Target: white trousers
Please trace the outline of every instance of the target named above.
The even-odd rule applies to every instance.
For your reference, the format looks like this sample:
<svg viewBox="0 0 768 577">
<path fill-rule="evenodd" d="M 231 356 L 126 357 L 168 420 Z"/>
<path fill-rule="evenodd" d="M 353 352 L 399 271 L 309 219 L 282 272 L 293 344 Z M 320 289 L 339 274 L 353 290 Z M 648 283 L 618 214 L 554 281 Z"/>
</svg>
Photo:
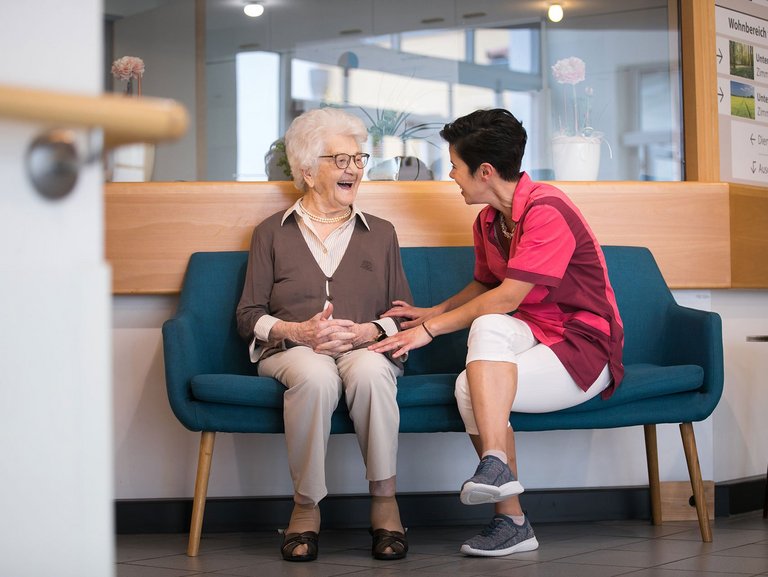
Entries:
<svg viewBox="0 0 768 577">
<path fill-rule="evenodd" d="M 601 392 L 610 384 L 611 378 L 607 364 L 593 385 L 585 392 L 576 383 L 551 349 L 537 340 L 526 323 L 509 315 L 491 314 L 478 317 L 470 327 L 466 364 L 475 361 L 499 361 L 517 364 L 518 379 L 517 390 L 512 407 L 513 411 L 531 413 L 550 412 L 578 405 L 591 399 Z M 467 433 L 477 436 L 478 430 L 474 417 L 466 370 L 457 377 L 455 389 L 457 402 Z M 497 386 L 506 386 L 505 382 Z"/>
<path fill-rule="evenodd" d="M 298 346 L 275 354 L 259 362 L 258 375 L 274 377 L 287 388 L 284 397 L 284 421 L 289 467 L 294 485 L 295 499 L 303 503 L 310 502 L 317 504 L 327 495 L 325 465 L 326 455 L 331 426 L 331 416 L 344 392 L 349 412 L 366 467 L 366 479 L 370 481 L 385 480 L 395 476 L 399 423 L 399 411 L 396 401 L 396 378 L 403 372 L 383 355 L 363 349 L 348 352 L 336 359 L 326 355 L 314 353 L 309 347 Z"/>
</svg>

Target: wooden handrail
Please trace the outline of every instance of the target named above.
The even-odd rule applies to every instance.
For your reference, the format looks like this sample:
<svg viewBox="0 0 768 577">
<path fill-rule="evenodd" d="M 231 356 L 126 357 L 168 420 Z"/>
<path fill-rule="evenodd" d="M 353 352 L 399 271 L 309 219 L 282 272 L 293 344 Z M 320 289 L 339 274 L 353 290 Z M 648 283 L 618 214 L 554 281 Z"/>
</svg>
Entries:
<svg viewBox="0 0 768 577">
<path fill-rule="evenodd" d="M 54 123 L 61 127 L 103 127 L 105 147 L 109 148 L 119 145 L 137 142 L 154 142 L 177 139 L 185 133 L 189 122 L 186 109 L 176 101 L 149 97 L 131 98 L 116 94 L 104 94 L 97 96 L 15 87 L 0 84 L 0 117 Z"/>
</svg>

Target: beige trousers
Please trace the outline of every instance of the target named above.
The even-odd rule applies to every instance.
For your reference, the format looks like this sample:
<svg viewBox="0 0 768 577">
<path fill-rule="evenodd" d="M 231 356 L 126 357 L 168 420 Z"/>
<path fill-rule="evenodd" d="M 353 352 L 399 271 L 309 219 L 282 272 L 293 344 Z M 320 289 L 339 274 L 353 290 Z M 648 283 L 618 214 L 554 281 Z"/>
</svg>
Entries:
<svg viewBox="0 0 768 577">
<path fill-rule="evenodd" d="M 287 388 L 284 397 L 284 422 L 289 466 L 294 485 L 294 498 L 297 502 L 318 504 L 327 494 L 325 468 L 326 453 L 331 427 L 331 415 L 337 406 L 343 391 L 366 468 L 366 480 L 381 481 L 395 476 L 399 423 L 399 411 L 396 401 L 396 378 L 403 372 L 382 354 L 362 349 L 351 351 L 335 359 L 329 356 L 316 353 L 307 347 L 299 346 L 275 354 L 259 362 L 258 375 L 274 377 Z"/>
</svg>

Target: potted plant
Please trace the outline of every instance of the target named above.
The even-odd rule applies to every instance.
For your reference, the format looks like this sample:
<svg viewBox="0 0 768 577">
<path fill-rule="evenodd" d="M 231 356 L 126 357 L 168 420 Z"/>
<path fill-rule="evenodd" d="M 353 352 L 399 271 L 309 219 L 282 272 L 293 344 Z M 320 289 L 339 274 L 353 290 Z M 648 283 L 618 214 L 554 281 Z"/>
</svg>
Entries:
<svg viewBox="0 0 768 577">
<path fill-rule="evenodd" d="M 373 164 L 368 173 L 368 178 L 372 180 L 398 180 L 403 162 L 408 162 L 409 169 L 416 167 L 412 172 L 417 175 L 414 179 L 432 179 L 432 172 L 424 162 L 424 158 L 418 158 L 419 154 L 409 151 L 409 142 L 420 141 L 437 146 L 427 140 L 444 124 L 437 122 L 409 123 L 410 113 L 388 109 L 377 109 L 374 116 L 361 107 L 359 107 L 369 122 L 368 131 L 371 138 Z"/>
<path fill-rule="evenodd" d="M 565 90 L 563 94 L 563 105 L 562 114 L 558 116 L 558 130 L 551 140 L 555 176 L 556 180 L 596 180 L 599 172 L 601 145 L 603 141 L 603 134 L 595 130 L 592 124 L 592 99 L 595 91 L 590 87 L 586 87 L 584 91 L 583 107 L 581 111 L 576 86 L 586 79 L 586 64 L 578 57 L 570 57 L 557 61 L 552 67 L 552 73 L 556 83 L 571 86 L 570 90 Z"/>
<path fill-rule="evenodd" d="M 155 145 L 148 143 L 135 143 L 115 148 L 107 158 L 105 169 L 105 176 L 107 180 L 118 182 L 147 181 L 151 180 L 154 167 L 155 155 Z M 124 94 L 129 97 L 142 95 L 142 79 L 145 69 L 144 61 L 140 58 L 133 56 L 123 56 L 113 62 L 111 69 L 113 77 L 117 80 L 125 82 Z"/>
</svg>

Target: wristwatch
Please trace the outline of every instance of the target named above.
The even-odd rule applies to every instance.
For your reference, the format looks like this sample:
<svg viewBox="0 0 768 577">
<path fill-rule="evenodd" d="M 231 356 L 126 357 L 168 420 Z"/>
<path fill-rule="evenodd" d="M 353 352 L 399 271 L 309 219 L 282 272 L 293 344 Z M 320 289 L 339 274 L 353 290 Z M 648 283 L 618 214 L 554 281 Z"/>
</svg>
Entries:
<svg viewBox="0 0 768 577">
<path fill-rule="evenodd" d="M 378 328 L 378 333 L 374 340 L 377 342 L 379 342 L 387 338 L 387 334 L 384 328 L 378 323 L 374 321 L 371 322 L 376 326 L 377 330 Z"/>
</svg>

